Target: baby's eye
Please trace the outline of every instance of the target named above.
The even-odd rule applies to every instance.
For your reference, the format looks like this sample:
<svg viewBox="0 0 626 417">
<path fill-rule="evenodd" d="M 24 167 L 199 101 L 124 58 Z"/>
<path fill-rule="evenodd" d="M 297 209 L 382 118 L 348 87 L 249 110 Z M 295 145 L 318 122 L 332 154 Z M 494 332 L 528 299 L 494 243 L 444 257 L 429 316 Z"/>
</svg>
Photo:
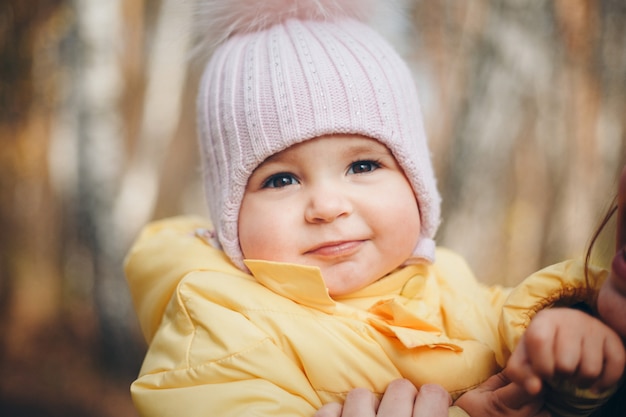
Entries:
<svg viewBox="0 0 626 417">
<path fill-rule="evenodd" d="M 352 163 L 349 168 L 348 171 L 349 174 L 357 174 L 371 172 L 379 168 L 380 168 L 380 164 L 374 161 L 368 160 L 361 160 Z"/>
<path fill-rule="evenodd" d="M 263 184 L 263 188 L 280 188 L 299 183 L 298 181 L 292 174 L 284 173 L 280 173 L 270 176 Z"/>
</svg>

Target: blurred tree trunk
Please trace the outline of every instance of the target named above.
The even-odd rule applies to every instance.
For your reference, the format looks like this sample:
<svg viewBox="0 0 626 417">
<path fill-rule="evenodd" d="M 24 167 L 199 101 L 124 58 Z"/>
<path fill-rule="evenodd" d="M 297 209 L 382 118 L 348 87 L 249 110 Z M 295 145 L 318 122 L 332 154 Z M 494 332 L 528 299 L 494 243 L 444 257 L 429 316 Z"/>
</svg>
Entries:
<svg viewBox="0 0 626 417">
<path fill-rule="evenodd" d="M 73 4 L 76 12 L 76 36 L 73 40 L 70 70 L 73 81 L 65 107 L 73 121 L 68 135 L 72 136 L 76 150 L 76 200 L 74 229 L 78 245 L 88 249 L 93 266 L 93 294 L 100 331 L 102 353 L 109 369 L 135 370 L 140 356 L 133 338 L 133 321 L 127 320 L 131 315 L 130 301 L 121 269 L 122 256 L 116 243 L 117 233 L 111 218 L 115 197 L 126 157 L 125 119 L 120 110 L 125 85 L 124 70 L 125 23 L 121 1 L 78 1 Z M 131 48 L 136 35 L 128 37 Z"/>
<path fill-rule="evenodd" d="M 469 2 L 448 1 L 438 2 L 416 2 L 415 10 L 417 37 L 423 41 L 423 49 L 417 49 L 415 60 L 430 63 L 438 88 L 426 102 L 427 123 L 443 198 L 443 223 L 438 236 L 438 243 L 454 248 L 465 255 L 480 278 L 488 282 L 514 285 L 526 275 L 551 262 L 581 255 L 615 189 L 615 179 L 626 161 L 626 125 L 623 117 L 626 92 L 625 5 L 618 1 L 520 1 L 484 0 Z"/>
<path fill-rule="evenodd" d="M 51 19 L 62 5 L 62 0 L 42 1 L 36 9 L 19 0 L 9 0 L 0 4 L 0 94 L 0 176 L 0 229 L 2 233 L 0 240 L 0 331 L 3 335 L 2 358 L 13 355 L 19 350 L 27 348 L 34 333 L 55 320 L 59 310 L 61 283 L 61 273 L 58 241 L 61 234 L 59 226 L 59 202 L 50 185 L 47 168 L 49 141 L 56 92 L 52 76 L 41 71 L 34 56 L 45 51 L 48 46 L 47 42 L 55 35 L 54 23 Z"/>
</svg>

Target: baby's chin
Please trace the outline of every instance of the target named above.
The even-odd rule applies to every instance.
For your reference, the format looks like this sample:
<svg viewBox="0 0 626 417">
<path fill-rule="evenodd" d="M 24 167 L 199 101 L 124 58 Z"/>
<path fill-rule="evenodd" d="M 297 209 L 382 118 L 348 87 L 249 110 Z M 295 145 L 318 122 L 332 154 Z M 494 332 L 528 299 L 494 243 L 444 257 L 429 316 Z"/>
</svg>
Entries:
<svg viewBox="0 0 626 417">
<path fill-rule="evenodd" d="M 329 294 L 333 298 L 339 298 L 358 291 L 377 281 L 387 274 L 373 274 L 364 272 L 354 271 L 355 270 L 342 271 L 342 269 L 349 269 L 347 268 L 335 268 L 332 270 L 325 270 L 325 268 L 321 268 L 321 272 Z"/>
</svg>

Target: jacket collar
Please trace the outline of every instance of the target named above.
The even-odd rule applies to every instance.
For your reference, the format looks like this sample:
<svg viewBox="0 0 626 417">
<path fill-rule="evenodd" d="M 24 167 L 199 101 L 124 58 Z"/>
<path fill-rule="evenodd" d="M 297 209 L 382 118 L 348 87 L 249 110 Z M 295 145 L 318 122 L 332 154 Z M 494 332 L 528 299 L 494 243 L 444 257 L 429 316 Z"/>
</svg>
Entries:
<svg viewBox="0 0 626 417">
<path fill-rule="evenodd" d="M 245 260 L 244 262 L 254 277 L 263 285 L 278 294 L 300 304 L 321 310 L 327 312 L 332 312 L 335 306 L 335 302 L 329 295 L 321 275 L 320 268 L 286 263 L 256 260 Z"/>
<path fill-rule="evenodd" d="M 329 312 L 336 308 L 337 301 L 366 309 L 372 304 L 372 300 L 378 299 L 382 296 L 391 297 L 398 295 L 409 297 L 415 297 L 420 291 L 421 284 L 427 265 L 412 265 L 399 268 L 375 282 L 355 292 L 333 299 L 329 294 L 319 268 L 317 267 L 287 263 L 248 259 L 244 261 L 251 273 L 260 283 L 274 292 L 293 301 L 306 306 Z"/>
<path fill-rule="evenodd" d="M 439 296 L 437 288 L 430 276 L 431 271 L 426 264 L 403 266 L 363 289 L 336 299 L 330 297 L 319 268 L 315 267 L 284 263 L 254 260 L 244 260 L 246 265 L 257 280 L 270 290 L 299 304 L 313 308 L 329 314 L 336 314 L 344 316 L 357 316 L 377 329 L 381 334 L 398 339 L 405 347 L 410 348 L 422 346 L 446 348 L 457 352 L 463 350 L 442 334 L 442 323 L 439 317 Z"/>
</svg>

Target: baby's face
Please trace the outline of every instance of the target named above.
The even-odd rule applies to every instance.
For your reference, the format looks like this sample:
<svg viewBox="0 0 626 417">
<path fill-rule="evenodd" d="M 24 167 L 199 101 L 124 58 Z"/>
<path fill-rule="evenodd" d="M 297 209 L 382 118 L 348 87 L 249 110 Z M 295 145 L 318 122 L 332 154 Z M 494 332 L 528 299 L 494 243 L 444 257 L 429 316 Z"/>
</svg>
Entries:
<svg viewBox="0 0 626 417">
<path fill-rule="evenodd" d="M 414 193 L 400 166 L 386 146 L 375 140 L 359 136 L 339 135 L 321 137 L 295 145 L 267 159 L 251 175 L 242 202 L 239 219 L 239 237 L 244 258 L 294 263 L 319 267 L 331 296 L 339 296 L 353 292 L 370 284 L 399 266 L 410 256 L 417 243 L 420 232 L 419 211 Z"/>
</svg>

